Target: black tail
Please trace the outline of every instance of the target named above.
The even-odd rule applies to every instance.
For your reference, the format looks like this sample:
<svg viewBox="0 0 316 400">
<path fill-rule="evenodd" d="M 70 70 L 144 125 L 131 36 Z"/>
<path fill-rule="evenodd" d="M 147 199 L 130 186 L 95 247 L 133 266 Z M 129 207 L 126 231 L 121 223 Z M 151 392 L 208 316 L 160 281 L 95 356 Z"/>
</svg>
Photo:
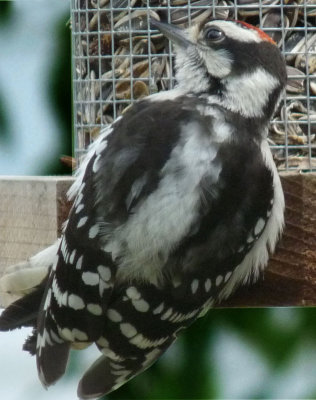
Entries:
<svg viewBox="0 0 316 400">
<path fill-rule="evenodd" d="M 16 329 L 24 326 L 28 327 L 31 326 L 35 327 L 37 320 L 37 314 L 41 303 L 42 297 L 44 293 L 44 288 L 38 287 L 36 290 L 29 294 L 16 301 L 3 311 L 0 317 L 0 331 L 7 331 Z"/>
<path fill-rule="evenodd" d="M 23 327 L 33 327 L 33 334 L 27 339 L 25 344 L 23 348 L 28 351 L 32 354 L 34 354 L 36 345 L 36 332 L 37 318 L 45 288 L 47 279 L 44 279 L 38 287 L 34 291 L 18 300 L 13 303 L 3 311 L 0 317 L 0 331 L 8 331 Z"/>
<path fill-rule="evenodd" d="M 32 334 L 27 338 L 23 346 L 23 350 L 27 351 L 28 352 L 32 355 L 34 355 L 36 354 L 37 336 L 37 329 L 35 328 L 33 328 Z"/>
</svg>

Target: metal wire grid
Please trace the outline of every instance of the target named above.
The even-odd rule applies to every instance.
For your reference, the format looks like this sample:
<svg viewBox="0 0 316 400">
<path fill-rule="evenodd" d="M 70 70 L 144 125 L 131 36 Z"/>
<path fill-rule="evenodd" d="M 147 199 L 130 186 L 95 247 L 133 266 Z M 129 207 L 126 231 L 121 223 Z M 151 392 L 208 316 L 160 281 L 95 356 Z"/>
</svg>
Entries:
<svg viewBox="0 0 316 400">
<path fill-rule="evenodd" d="M 75 149 L 76 160 L 80 160 L 90 142 L 98 135 L 101 127 L 111 122 L 136 100 L 151 93 L 172 88 L 175 84 L 174 73 L 174 56 L 171 45 L 156 31 L 149 30 L 150 17 L 157 17 L 180 26 L 187 26 L 209 16 L 226 19 L 231 18 L 242 20 L 257 25 L 273 37 L 280 47 L 287 61 L 289 78 L 287 90 L 271 125 L 269 138 L 279 170 L 316 170 L 316 164 L 316 0 L 306 0 L 296 3 L 271 0 L 241 0 L 237 1 L 215 0 L 72 0 L 73 64 Z"/>
</svg>

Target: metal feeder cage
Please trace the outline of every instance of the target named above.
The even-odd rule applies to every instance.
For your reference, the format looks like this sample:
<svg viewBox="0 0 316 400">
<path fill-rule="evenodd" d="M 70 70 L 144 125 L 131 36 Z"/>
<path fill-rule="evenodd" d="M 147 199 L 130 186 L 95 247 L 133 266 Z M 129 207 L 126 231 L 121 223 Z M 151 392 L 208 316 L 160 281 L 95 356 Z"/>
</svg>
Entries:
<svg viewBox="0 0 316 400">
<path fill-rule="evenodd" d="M 270 35 L 279 46 L 286 59 L 288 76 L 286 92 L 271 122 L 269 132 L 269 140 L 279 170 L 298 170 L 309 171 L 316 170 L 316 0 L 277 1 L 273 0 L 142 0 L 71 0 L 72 24 L 75 154 L 78 163 L 87 147 L 98 135 L 102 127 L 110 123 L 121 114 L 133 102 L 152 93 L 172 88 L 175 84 L 174 73 L 174 57 L 170 43 L 158 32 L 150 29 L 149 20 L 155 18 L 185 27 L 209 17 L 224 19 L 238 19 L 259 27 Z"/>
</svg>

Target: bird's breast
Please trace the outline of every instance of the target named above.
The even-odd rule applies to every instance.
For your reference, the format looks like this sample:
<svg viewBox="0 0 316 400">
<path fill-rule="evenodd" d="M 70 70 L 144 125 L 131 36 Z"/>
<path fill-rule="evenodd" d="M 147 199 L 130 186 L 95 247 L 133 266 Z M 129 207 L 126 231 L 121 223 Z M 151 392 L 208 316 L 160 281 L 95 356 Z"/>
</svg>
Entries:
<svg viewBox="0 0 316 400">
<path fill-rule="evenodd" d="M 117 228 L 105 247 L 105 251 L 110 251 L 119 264 L 118 278 L 124 279 L 139 279 L 155 283 L 162 279 L 162 268 L 168 259 L 169 255 L 187 235 L 199 218 L 201 198 L 201 190 L 200 183 L 207 176 L 209 182 L 217 182 L 221 168 L 219 163 L 215 161 L 217 153 L 217 145 L 210 140 L 198 123 L 193 122 L 181 127 L 180 139 L 172 151 L 169 158 L 159 173 L 160 179 L 156 189 L 141 201 L 132 209 L 127 221 Z"/>
</svg>

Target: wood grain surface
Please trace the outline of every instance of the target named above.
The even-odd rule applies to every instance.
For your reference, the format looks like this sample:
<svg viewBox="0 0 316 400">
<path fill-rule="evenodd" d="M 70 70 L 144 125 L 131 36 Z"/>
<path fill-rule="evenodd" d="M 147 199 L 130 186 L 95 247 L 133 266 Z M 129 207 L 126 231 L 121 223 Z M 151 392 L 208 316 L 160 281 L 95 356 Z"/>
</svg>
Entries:
<svg viewBox="0 0 316 400">
<path fill-rule="evenodd" d="M 316 174 L 282 174 L 281 179 L 286 201 L 285 222 L 285 228 L 282 238 L 277 246 L 275 254 L 271 257 L 267 268 L 255 285 L 240 288 L 230 299 L 221 305 L 227 307 L 243 307 L 286 306 L 316 306 Z"/>
</svg>

